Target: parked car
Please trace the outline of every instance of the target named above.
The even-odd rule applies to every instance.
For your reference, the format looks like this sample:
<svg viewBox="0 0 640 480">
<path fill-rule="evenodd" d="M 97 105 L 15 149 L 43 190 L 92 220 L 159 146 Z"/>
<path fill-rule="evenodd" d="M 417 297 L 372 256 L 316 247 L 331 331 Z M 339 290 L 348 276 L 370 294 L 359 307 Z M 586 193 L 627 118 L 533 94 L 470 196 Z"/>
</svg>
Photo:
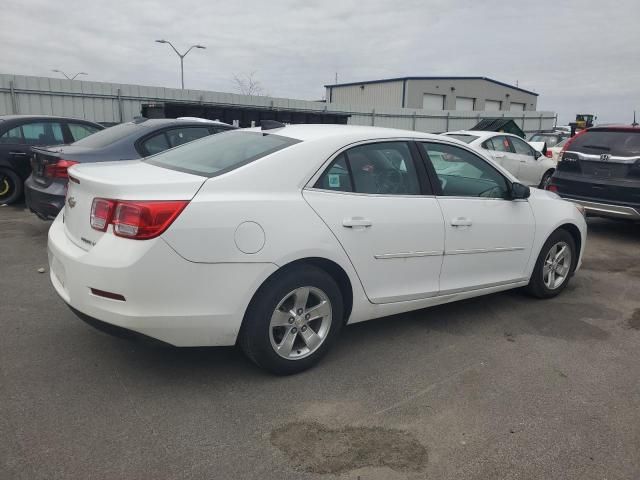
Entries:
<svg viewBox="0 0 640 480">
<path fill-rule="evenodd" d="M 553 147 L 571 135 L 565 132 L 554 131 L 550 132 L 546 131 L 541 131 L 539 132 L 535 132 L 529 136 L 528 142 L 544 142 L 548 149 Z"/>
<path fill-rule="evenodd" d="M 548 183 L 555 169 L 555 163 L 518 136 L 501 132 L 481 131 L 458 131 L 445 133 L 445 135 L 461 141 L 489 156 L 497 163 L 506 169 L 524 184 L 530 186 L 544 188 Z"/>
<path fill-rule="evenodd" d="M 262 127 L 221 133 L 140 161 L 74 165 L 69 172 L 71 178 L 64 214 L 57 217 L 49 230 L 50 278 L 57 293 L 84 320 L 110 332 L 140 334 L 178 346 L 239 345 L 255 363 L 277 374 L 295 373 L 313 365 L 330 349 L 345 324 L 357 322 L 523 286 L 542 299 L 559 295 L 580 265 L 587 227 L 579 206 L 559 199 L 557 195 L 521 185 L 514 176 L 468 146 L 449 137 L 410 131 L 340 125 L 283 125 L 273 121 Z"/>
<path fill-rule="evenodd" d="M 68 168 L 73 164 L 137 159 L 158 153 L 202 137 L 236 128 L 224 123 L 204 120 L 152 119 L 141 118 L 136 120 L 111 127 L 90 137 L 81 140 L 70 145 L 42 148 L 32 148 L 33 173 L 25 183 L 25 195 L 28 208 L 38 216 L 46 220 L 53 219 L 63 207 L 68 180 Z"/>
<path fill-rule="evenodd" d="M 38 115 L 5 115 L 0 117 L 0 204 L 10 204 L 20 199 L 23 193 L 23 184 L 31 172 L 30 158 L 32 146 L 41 145 L 51 145 L 71 143 L 105 128 L 99 124 L 79 119 Z"/>
<path fill-rule="evenodd" d="M 553 161 L 557 164 L 560 158 L 560 155 L 563 149 L 565 144 L 570 140 L 570 137 L 566 137 L 560 142 L 555 145 L 554 146 L 547 149 L 548 152 L 551 152 L 551 157 Z"/>
<path fill-rule="evenodd" d="M 631 126 L 609 126 L 605 127 L 595 127 L 582 131 L 565 144 L 557 169 L 547 189 L 557 193 L 562 197 L 583 205 L 589 214 L 608 217 L 640 220 L 640 128 Z"/>
</svg>

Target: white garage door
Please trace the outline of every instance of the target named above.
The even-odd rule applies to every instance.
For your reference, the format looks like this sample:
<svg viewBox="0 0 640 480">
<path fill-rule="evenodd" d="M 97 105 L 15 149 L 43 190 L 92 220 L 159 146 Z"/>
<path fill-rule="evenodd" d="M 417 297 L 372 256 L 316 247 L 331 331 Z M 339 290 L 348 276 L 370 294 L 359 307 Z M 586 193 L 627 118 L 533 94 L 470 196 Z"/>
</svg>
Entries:
<svg viewBox="0 0 640 480">
<path fill-rule="evenodd" d="M 425 93 L 423 96 L 423 109 L 428 110 L 444 110 L 444 102 L 445 96 L 436 94 L 429 94 Z"/>
<path fill-rule="evenodd" d="M 501 109 L 501 101 L 491 100 L 486 100 L 485 103 L 485 110 L 488 111 L 500 111 Z"/>
<path fill-rule="evenodd" d="M 523 103 L 512 102 L 510 106 L 510 110 L 513 111 L 524 111 L 525 109 L 525 104 Z"/>
<path fill-rule="evenodd" d="M 472 111 L 474 110 L 475 102 L 475 98 L 465 97 L 457 97 L 456 100 L 456 110 L 463 111 Z"/>
</svg>

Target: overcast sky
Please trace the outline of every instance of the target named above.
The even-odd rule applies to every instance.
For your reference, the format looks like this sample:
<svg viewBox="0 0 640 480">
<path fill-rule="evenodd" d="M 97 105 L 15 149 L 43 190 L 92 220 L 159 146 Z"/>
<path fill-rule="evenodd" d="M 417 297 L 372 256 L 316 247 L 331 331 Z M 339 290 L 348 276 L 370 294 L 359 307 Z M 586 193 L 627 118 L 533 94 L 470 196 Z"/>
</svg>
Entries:
<svg viewBox="0 0 640 480">
<path fill-rule="evenodd" d="M 599 122 L 631 121 L 633 109 L 640 111 L 640 0 L 590 0 L 570 1 L 556 0 L 408 1 L 348 0 L 194 1 L 108 0 L 2 0 L 0 19 L 0 73 L 52 76 L 54 67 L 70 73 L 89 72 L 88 80 L 179 87 L 179 60 L 168 45 L 153 43 L 158 38 L 170 39 L 180 50 L 199 42 L 208 49 L 192 51 L 185 60 L 185 87 L 219 91 L 236 91 L 233 75 L 254 72 L 265 92 L 275 96 L 315 100 L 324 97 L 323 84 L 333 83 L 336 71 L 340 82 L 407 76 L 486 76 L 540 93 L 538 109 L 559 112 L 561 124 L 573 119 L 576 113 L 597 113 Z"/>
</svg>

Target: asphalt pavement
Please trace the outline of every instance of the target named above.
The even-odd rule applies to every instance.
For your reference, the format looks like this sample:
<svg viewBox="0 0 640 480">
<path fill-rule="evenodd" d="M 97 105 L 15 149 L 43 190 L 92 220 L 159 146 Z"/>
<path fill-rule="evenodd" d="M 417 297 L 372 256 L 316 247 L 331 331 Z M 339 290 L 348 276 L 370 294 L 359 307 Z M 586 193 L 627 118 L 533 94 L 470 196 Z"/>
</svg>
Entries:
<svg viewBox="0 0 640 480">
<path fill-rule="evenodd" d="M 0 480 L 9 479 L 425 479 L 640 479 L 640 225 L 591 218 L 584 266 L 561 296 L 545 302 L 513 291 L 346 327 L 337 346 L 316 369 L 280 379 L 255 368 L 236 348 L 177 349 L 131 342 L 102 334 L 76 319 L 49 285 L 46 244 L 47 224 L 19 207 L 0 207 Z"/>
</svg>

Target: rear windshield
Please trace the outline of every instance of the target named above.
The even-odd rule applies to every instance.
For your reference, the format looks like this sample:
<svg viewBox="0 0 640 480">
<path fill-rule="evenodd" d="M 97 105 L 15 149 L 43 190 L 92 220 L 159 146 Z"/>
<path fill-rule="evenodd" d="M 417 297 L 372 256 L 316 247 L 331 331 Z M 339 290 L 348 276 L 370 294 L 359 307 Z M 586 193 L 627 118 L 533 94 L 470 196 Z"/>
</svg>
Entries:
<svg viewBox="0 0 640 480">
<path fill-rule="evenodd" d="M 95 133 L 75 142 L 74 145 L 90 148 L 101 148 L 111 144 L 118 140 L 131 134 L 142 128 L 140 125 L 129 122 L 110 127 Z"/>
<path fill-rule="evenodd" d="M 605 153 L 615 156 L 640 156 L 640 128 L 638 132 L 597 130 L 589 131 L 576 137 L 570 145 L 569 150 L 589 154 L 597 155 Z"/>
<path fill-rule="evenodd" d="M 558 135 L 552 134 L 533 134 L 529 140 L 529 141 L 534 142 L 546 142 L 547 147 L 552 147 L 557 145 L 564 137 Z"/>
<path fill-rule="evenodd" d="M 445 134 L 449 137 L 462 141 L 466 143 L 470 143 L 480 137 L 476 136 L 475 136 L 467 134 Z"/>
<path fill-rule="evenodd" d="M 258 132 L 229 131 L 203 138 L 176 148 L 170 149 L 150 157 L 145 161 L 154 165 L 207 177 L 216 176 L 234 169 L 270 154 L 300 142 L 299 140 L 277 135 Z"/>
</svg>

